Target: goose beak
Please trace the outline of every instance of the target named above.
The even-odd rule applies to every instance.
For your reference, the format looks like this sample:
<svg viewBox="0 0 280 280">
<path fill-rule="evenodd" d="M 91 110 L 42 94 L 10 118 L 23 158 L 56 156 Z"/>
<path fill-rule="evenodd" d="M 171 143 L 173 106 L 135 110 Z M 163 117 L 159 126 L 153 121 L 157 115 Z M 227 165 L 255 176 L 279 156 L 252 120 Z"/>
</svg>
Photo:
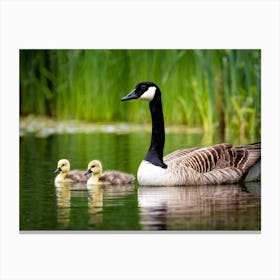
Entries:
<svg viewBox="0 0 280 280">
<path fill-rule="evenodd" d="M 57 168 L 54 172 L 54 173 L 58 173 L 62 171 L 61 168 Z"/>
<path fill-rule="evenodd" d="M 135 92 L 135 90 L 132 91 L 132 92 L 122 98 L 121 101 L 125 101 L 133 99 L 137 99 L 138 97 Z"/>
<path fill-rule="evenodd" d="M 92 173 L 92 172 L 89 168 L 84 174 L 84 175 L 88 175 L 88 174 Z"/>
</svg>

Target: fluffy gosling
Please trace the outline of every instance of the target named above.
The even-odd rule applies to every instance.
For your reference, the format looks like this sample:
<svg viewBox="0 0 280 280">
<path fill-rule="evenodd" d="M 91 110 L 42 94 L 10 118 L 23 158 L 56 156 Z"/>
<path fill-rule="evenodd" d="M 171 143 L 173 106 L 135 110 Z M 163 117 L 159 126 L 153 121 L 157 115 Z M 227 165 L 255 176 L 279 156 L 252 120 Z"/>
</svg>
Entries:
<svg viewBox="0 0 280 280">
<path fill-rule="evenodd" d="M 88 168 L 87 171 L 83 174 L 87 175 L 92 173 L 92 176 L 88 179 L 87 184 L 87 185 L 106 184 L 118 185 L 125 184 L 132 184 L 135 178 L 133 175 L 117 171 L 107 171 L 103 173 L 102 165 L 100 161 L 98 160 L 93 160 L 88 164 Z"/>
<path fill-rule="evenodd" d="M 90 176 L 89 175 L 85 175 L 83 171 L 77 170 L 70 171 L 70 164 L 69 160 L 65 159 L 60 159 L 57 164 L 57 169 L 53 172 L 56 173 L 60 173 L 56 176 L 55 181 L 55 183 L 66 182 L 87 182 Z"/>
</svg>

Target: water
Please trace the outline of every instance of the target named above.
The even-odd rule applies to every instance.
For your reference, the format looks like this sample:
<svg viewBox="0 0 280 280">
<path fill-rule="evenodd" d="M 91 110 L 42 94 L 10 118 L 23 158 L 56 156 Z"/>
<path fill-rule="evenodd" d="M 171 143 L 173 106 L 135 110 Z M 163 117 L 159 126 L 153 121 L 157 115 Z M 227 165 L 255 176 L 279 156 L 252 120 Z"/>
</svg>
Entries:
<svg viewBox="0 0 280 280">
<path fill-rule="evenodd" d="M 54 181 L 57 160 L 61 158 L 68 158 L 71 163 L 71 169 L 87 170 L 87 162 L 93 159 L 101 159 L 105 170 L 114 169 L 136 174 L 138 166 L 147 151 L 150 139 L 150 133 L 140 133 L 118 134 L 114 133 L 76 134 L 58 134 L 45 137 L 24 136 L 20 138 L 20 230 L 115 230 L 133 231 L 138 230 L 195 230 L 261 230 L 261 188 L 260 183 L 241 185 L 170 187 L 158 187 L 138 186 L 136 181 L 134 185 L 122 186 L 96 186 L 88 191 L 83 184 L 61 184 L 56 187 Z M 176 149 L 202 145 L 209 140 L 204 140 L 200 134 L 171 133 L 166 135 L 166 145 L 165 154 Z M 210 139 L 215 143 L 218 139 Z"/>
</svg>

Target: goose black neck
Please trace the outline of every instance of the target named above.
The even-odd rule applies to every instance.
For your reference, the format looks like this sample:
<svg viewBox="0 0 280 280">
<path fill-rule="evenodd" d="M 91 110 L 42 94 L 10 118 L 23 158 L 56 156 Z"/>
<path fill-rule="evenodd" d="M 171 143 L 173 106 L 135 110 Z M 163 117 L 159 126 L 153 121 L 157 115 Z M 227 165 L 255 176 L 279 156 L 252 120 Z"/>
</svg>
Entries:
<svg viewBox="0 0 280 280">
<path fill-rule="evenodd" d="M 152 135 L 150 147 L 147 154 L 146 155 L 145 160 L 146 160 L 157 166 L 164 168 L 168 167 L 164 164 L 163 159 L 163 152 L 165 140 L 165 135 L 164 120 L 162 108 L 161 95 L 159 91 L 159 89 L 157 89 L 157 91 L 152 101 L 151 100 L 149 104 L 152 120 Z"/>
</svg>

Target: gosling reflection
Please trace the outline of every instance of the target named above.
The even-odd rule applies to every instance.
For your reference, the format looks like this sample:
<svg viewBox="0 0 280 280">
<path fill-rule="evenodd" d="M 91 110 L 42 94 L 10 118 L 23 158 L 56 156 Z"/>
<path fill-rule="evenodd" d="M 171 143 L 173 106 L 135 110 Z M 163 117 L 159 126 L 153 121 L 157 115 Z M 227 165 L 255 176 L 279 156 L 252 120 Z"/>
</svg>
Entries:
<svg viewBox="0 0 280 280">
<path fill-rule="evenodd" d="M 208 186 L 174 186 L 170 187 L 156 186 L 141 186 L 138 190 L 138 203 L 141 213 L 141 225 L 144 230 L 234 230 L 260 230 L 260 214 L 259 210 L 260 202 L 260 182 L 246 186 L 247 185 L 222 185 Z"/>
<path fill-rule="evenodd" d="M 92 185 L 88 186 L 88 206 L 89 222 L 89 226 L 93 226 L 97 224 L 101 224 L 103 221 L 103 186 L 99 184 L 95 184 L 97 185 Z"/>
<path fill-rule="evenodd" d="M 63 228 L 67 228 L 69 226 L 70 220 L 71 197 L 70 186 L 70 184 L 66 182 L 55 183 L 57 210 L 57 221 L 59 225 Z"/>
<path fill-rule="evenodd" d="M 59 229 L 72 229 L 74 223 L 77 223 L 77 215 L 86 208 L 87 215 L 83 214 L 82 218 L 86 224 L 84 228 L 93 230 L 98 229 L 107 229 L 107 224 L 104 224 L 104 204 L 107 210 L 113 207 L 123 207 L 127 202 L 126 197 L 136 196 L 133 201 L 137 202 L 135 188 L 133 184 L 129 185 L 105 185 L 99 184 L 87 186 L 85 183 L 76 183 L 63 182 L 55 184 L 57 211 L 57 223 Z M 107 215 L 106 223 L 112 223 Z M 114 224 L 115 222 L 116 216 L 114 216 Z"/>
<path fill-rule="evenodd" d="M 57 207 L 57 222 L 60 228 L 65 229 L 69 228 L 70 223 L 70 219 L 71 209 L 73 206 L 73 202 L 71 202 L 71 198 L 76 197 L 84 197 L 86 193 L 87 188 L 85 182 L 75 182 L 77 183 L 71 182 L 55 182 L 56 199 Z"/>
</svg>

